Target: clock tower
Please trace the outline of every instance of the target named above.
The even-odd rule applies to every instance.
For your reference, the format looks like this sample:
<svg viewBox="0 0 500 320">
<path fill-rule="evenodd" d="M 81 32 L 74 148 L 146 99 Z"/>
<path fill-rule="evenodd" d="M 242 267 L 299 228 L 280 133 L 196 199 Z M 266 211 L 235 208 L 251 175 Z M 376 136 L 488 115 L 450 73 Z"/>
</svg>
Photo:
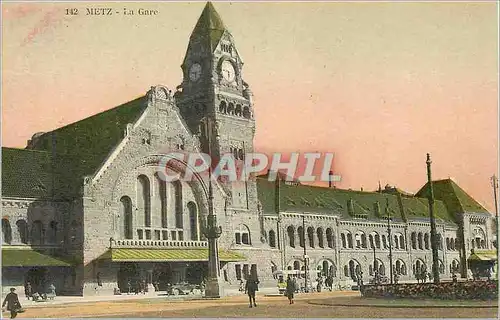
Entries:
<svg viewBox="0 0 500 320">
<path fill-rule="evenodd" d="M 243 62 L 235 45 L 235 41 L 212 4 L 208 1 L 191 35 L 185 57 L 181 67 L 183 71 L 183 79 L 182 84 L 178 86 L 175 96 L 177 104 L 183 117 L 193 133 L 199 133 L 203 152 L 208 153 L 208 143 L 211 143 L 211 153 L 213 161 L 217 161 L 225 154 L 232 154 L 241 165 L 247 153 L 253 152 L 253 140 L 255 128 L 252 94 L 247 83 L 243 80 L 242 73 Z M 257 211 L 257 195 L 255 182 L 247 181 L 245 182 L 224 182 L 224 188 L 231 193 L 230 208 Z M 214 125 L 212 131 L 208 133 L 202 122 L 203 118 L 209 118 Z M 212 135 L 209 140 L 207 134 Z"/>
</svg>

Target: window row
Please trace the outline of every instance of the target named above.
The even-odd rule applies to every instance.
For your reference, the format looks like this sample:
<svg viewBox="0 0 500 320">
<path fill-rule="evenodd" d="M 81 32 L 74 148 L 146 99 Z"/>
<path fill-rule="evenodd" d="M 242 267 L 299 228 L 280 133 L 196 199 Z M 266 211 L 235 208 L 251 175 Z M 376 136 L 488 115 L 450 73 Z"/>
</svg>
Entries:
<svg viewBox="0 0 500 320">
<path fill-rule="evenodd" d="M 429 233 L 427 233 L 423 234 L 422 232 L 416 233 L 418 232 L 412 232 L 411 235 L 411 243 L 412 249 L 417 250 L 417 249 L 422 250 L 427 250 L 431 249 L 431 238 Z M 437 234 L 437 242 L 438 250 L 442 250 L 443 245 L 442 244 L 442 238 L 441 234 Z"/>
<path fill-rule="evenodd" d="M 50 221 L 46 227 L 41 220 L 37 220 L 33 221 L 30 228 L 27 222 L 23 219 L 16 220 L 16 226 L 17 232 L 15 241 L 24 244 L 38 245 L 49 244 L 58 244 L 64 240 L 60 236 L 60 232 L 59 223 L 55 221 Z M 13 244 L 13 231 L 10 222 L 7 218 L 2 218 L 2 239 L 4 244 Z M 78 226 L 76 221 L 73 221 L 70 225 L 70 239 L 73 243 L 76 239 L 76 234 Z"/>
<path fill-rule="evenodd" d="M 219 112 L 225 114 L 243 117 L 247 119 L 251 119 L 251 115 L 250 108 L 247 106 L 243 106 L 239 104 L 234 105 L 234 103 L 230 102 L 229 104 L 224 101 L 221 101 L 219 105 Z"/>
<path fill-rule="evenodd" d="M 235 231 L 235 242 L 236 244 L 240 244 L 251 245 L 250 233 L 249 228 L 245 225 L 239 225 L 237 229 Z"/>
<path fill-rule="evenodd" d="M 389 242 L 389 237 L 384 234 L 381 237 L 377 232 L 373 232 L 368 235 L 368 241 L 365 233 L 361 231 L 357 232 L 354 237 L 354 242 L 352 234 L 348 231 L 341 232 L 341 242 L 342 248 L 347 249 L 347 248 L 352 249 L 356 248 L 357 249 L 375 249 L 388 249 L 390 244 L 393 249 L 400 249 L 404 250 L 406 249 L 404 236 L 400 233 L 398 233 L 391 235 L 392 243 Z"/>
<path fill-rule="evenodd" d="M 328 248 L 334 248 L 335 240 L 334 234 L 332 228 L 327 228 L 325 233 L 322 227 L 316 229 L 312 227 L 308 227 L 305 232 L 304 228 L 300 225 L 296 230 L 294 226 L 288 226 L 287 229 L 288 242 L 289 246 L 295 248 L 296 246 L 296 236 L 298 236 L 299 244 L 300 248 L 305 246 L 305 237 L 307 237 L 309 247 L 314 248 L 314 247 L 325 248 L 325 243 Z M 274 230 L 270 230 L 268 233 L 268 239 L 270 247 L 276 247 L 276 235 Z"/>
<path fill-rule="evenodd" d="M 248 265 L 250 264 L 246 264 L 240 265 L 242 264 L 236 264 L 235 267 L 236 280 L 247 280 L 251 277 L 250 276 L 254 279 L 258 279 L 257 266 L 256 264 Z M 249 268 L 250 265 L 250 270 Z"/>
<path fill-rule="evenodd" d="M 148 228 L 152 227 L 152 207 L 151 202 L 155 199 L 161 222 L 157 227 L 183 229 L 184 227 L 182 186 L 180 181 L 175 181 L 168 184 L 157 174 L 155 176 L 155 187 L 156 197 L 152 197 L 151 192 L 151 185 L 148 177 L 144 175 L 137 176 L 137 207 L 138 217 L 134 217 L 132 203 L 130 196 L 124 196 L 120 199 L 121 205 L 121 216 L 123 217 L 124 235 L 125 239 L 134 239 L 134 227 L 144 227 Z M 187 203 L 187 209 L 189 214 L 190 232 L 190 240 L 199 240 L 204 237 L 200 233 L 201 216 L 195 203 L 191 201 Z M 173 211 L 175 222 L 173 226 L 169 226 L 168 219 L 169 211 Z M 172 203 L 168 203 L 167 194 L 172 194 Z M 140 238 L 142 231 L 138 230 L 137 237 Z M 146 239 L 148 239 L 146 230 Z"/>
</svg>

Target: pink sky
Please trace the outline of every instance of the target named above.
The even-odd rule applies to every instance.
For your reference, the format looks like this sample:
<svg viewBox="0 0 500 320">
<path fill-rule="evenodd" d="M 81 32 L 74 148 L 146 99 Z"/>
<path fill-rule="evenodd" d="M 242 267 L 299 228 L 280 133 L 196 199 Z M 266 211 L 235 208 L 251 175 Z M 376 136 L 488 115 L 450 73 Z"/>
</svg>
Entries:
<svg viewBox="0 0 500 320">
<path fill-rule="evenodd" d="M 426 181 L 425 153 L 430 152 L 433 160 L 433 179 L 451 178 L 489 209 L 493 210 L 493 194 L 489 178 L 497 172 L 498 162 L 498 108 L 497 9 L 495 3 L 231 3 L 214 2 L 215 6 L 234 38 L 245 63 L 243 75 L 254 93 L 257 126 L 255 145 L 259 151 L 315 151 L 335 153 L 334 170 L 342 176 L 341 188 L 375 190 L 378 183 L 395 185 L 410 192 L 416 192 Z M 204 6 L 204 2 L 186 3 L 86 3 L 56 4 L 44 3 L 2 4 L 2 55 L 2 125 L 3 145 L 22 148 L 35 132 L 48 131 L 118 105 L 145 93 L 154 84 L 164 84 L 173 90 L 182 81 L 180 68 L 191 32 Z M 83 15 L 87 6 L 111 7 L 115 10 L 146 8 L 159 10 L 158 15 L 125 17 L 120 15 L 94 17 Z M 65 16 L 67 7 L 80 8 L 80 16 Z"/>
</svg>

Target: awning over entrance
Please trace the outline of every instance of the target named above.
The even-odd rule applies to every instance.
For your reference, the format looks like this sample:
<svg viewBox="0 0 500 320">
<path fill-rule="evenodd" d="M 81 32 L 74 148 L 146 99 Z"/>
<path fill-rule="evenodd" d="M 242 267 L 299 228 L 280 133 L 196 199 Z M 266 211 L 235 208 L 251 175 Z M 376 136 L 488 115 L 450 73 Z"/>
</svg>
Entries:
<svg viewBox="0 0 500 320">
<path fill-rule="evenodd" d="M 36 251 L 32 249 L 9 249 L 4 247 L 2 250 L 2 267 L 27 267 L 38 266 L 42 267 L 55 266 L 71 266 L 71 264 L 59 258 L 55 257 Z"/>
<path fill-rule="evenodd" d="M 117 262 L 173 262 L 178 261 L 182 262 L 191 261 L 208 261 L 208 249 L 142 249 L 120 248 L 116 249 L 112 249 L 105 255 L 101 256 L 101 258 L 111 258 L 112 261 Z M 219 250 L 219 260 L 225 262 L 238 261 L 242 261 L 246 260 L 246 257 L 236 252 L 232 251 Z"/>
<path fill-rule="evenodd" d="M 473 261 L 496 261 L 497 259 L 497 251 L 495 250 L 485 250 L 483 251 L 476 251 L 469 256 L 468 260 Z"/>
</svg>

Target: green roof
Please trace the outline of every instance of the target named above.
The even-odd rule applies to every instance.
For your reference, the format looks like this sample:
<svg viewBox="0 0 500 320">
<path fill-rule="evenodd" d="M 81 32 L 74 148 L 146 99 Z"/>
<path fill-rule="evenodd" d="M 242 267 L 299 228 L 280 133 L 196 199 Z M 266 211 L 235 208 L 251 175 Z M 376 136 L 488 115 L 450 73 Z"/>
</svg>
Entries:
<svg viewBox="0 0 500 320">
<path fill-rule="evenodd" d="M 333 215 L 338 215 L 345 219 L 359 218 L 373 220 L 381 219 L 390 215 L 395 220 L 403 221 L 428 219 L 429 212 L 427 199 L 384 193 L 336 189 L 307 185 L 287 185 L 281 182 L 280 187 L 280 211 L 293 211 L 329 213 Z M 261 178 L 257 178 L 259 199 L 263 207 L 264 213 L 269 214 L 275 214 L 275 183 Z M 436 217 L 440 220 L 454 222 L 453 217 L 449 215 L 443 203 L 436 200 L 435 207 Z"/>
<path fill-rule="evenodd" d="M 218 44 L 226 28 L 220 16 L 215 9 L 211 2 L 207 2 L 203 11 L 191 35 L 191 39 L 200 37 L 206 40 L 206 43 L 209 47 L 211 51 L 209 52 L 213 52 Z"/>
<path fill-rule="evenodd" d="M 43 266 L 71 266 L 71 263 L 66 261 L 61 258 L 52 256 L 41 252 L 36 251 L 32 249 L 12 249 L 4 247 L 2 249 L 2 267 L 20 267 Z"/>
<path fill-rule="evenodd" d="M 53 187 L 52 163 L 50 153 L 43 151 L 38 151 L 22 149 L 8 148 L 2 148 L 2 167 L 1 171 L 2 177 L 2 196 L 7 197 L 46 198 L 52 197 Z"/>
<path fill-rule="evenodd" d="M 58 181 L 57 189 L 60 194 L 74 196 L 78 194 L 83 183 L 83 177 L 94 174 L 100 167 L 109 155 L 124 137 L 127 124 L 135 122 L 147 107 L 147 99 L 143 96 L 127 103 L 58 129 L 41 135 L 34 144 L 33 149 L 46 151 L 51 154 Z"/>
<path fill-rule="evenodd" d="M 451 179 L 445 179 L 443 180 L 433 181 L 433 188 L 434 198 L 443 202 L 452 216 L 458 213 L 488 213 L 488 211 L 461 188 Z M 427 197 L 429 193 L 429 187 L 427 182 L 426 185 L 419 190 L 416 195 L 422 197 Z"/>
</svg>

